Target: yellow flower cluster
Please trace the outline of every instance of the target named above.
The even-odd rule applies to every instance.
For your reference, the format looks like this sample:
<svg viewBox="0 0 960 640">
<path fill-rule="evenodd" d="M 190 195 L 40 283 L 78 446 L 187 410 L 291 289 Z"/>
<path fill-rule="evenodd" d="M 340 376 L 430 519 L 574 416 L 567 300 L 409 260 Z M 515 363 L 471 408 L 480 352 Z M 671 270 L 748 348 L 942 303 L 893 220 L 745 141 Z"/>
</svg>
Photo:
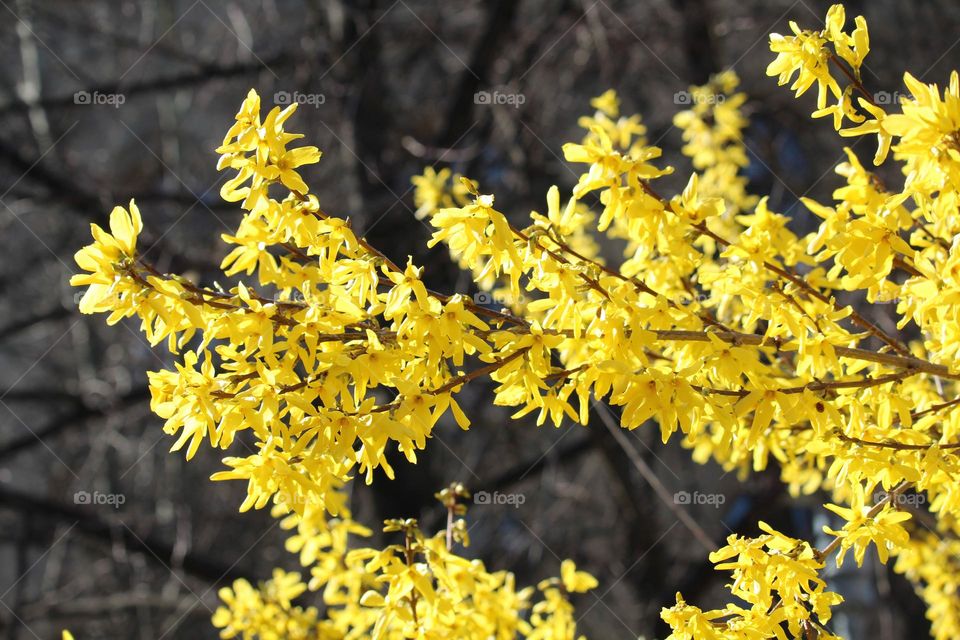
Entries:
<svg viewBox="0 0 960 640">
<path fill-rule="evenodd" d="M 742 137 L 748 121 L 740 111 L 747 99 L 746 94 L 738 91 L 739 79 L 731 69 L 715 75 L 707 85 L 690 87 L 688 94 L 691 108 L 675 115 L 673 122 L 681 130 L 685 144 L 681 151 L 690 158 L 698 180 L 700 193 L 723 198 L 725 206 L 724 217 L 729 220 L 742 211 L 750 211 L 757 202 L 757 197 L 747 192 L 747 178 L 740 173 L 749 163 Z M 718 233 L 735 231 L 735 227 L 726 225 L 712 229 Z"/>
<path fill-rule="evenodd" d="M 463 532 L 426 537 L 411 520 L 386 524 L 404 543 L 381 549 L 350 549 L 348 538 L 366 531 L 351 521 L 343 487 L 358 473 L 371 482 L 377 468 L 393 477 L 385 453 L 397 449 L 413 464 L 446 413 L 463 429 L 470 424 L 455 398 L 464 385 L 483 376 L 497 382 L 495 402 L 559 427 L 565 418 L 585 425 L 596 401 L 617 407 L 626 430 L 657 421 L 664 442 L 679 431 L 696 461 L 712 460 L 742 475 L 776 465 L 793 494 L 829 491 L 845 524 L 822 551 L 765 527 L 760 538 L 732 540 L 712 558 L 733 575 L 732 593 L 749 604 L 705 612 L 682 601 L 663 612 L 678 638 L 742 638 L 831 637 L 823 627 L 837 601 L 817 573 L 833 552 L 851 550 L 859 563 L 870 545 L 916 582 L 933 615 L 959 604 L 955 569 L 937 555 L 959 536 L 960 400 L 960 159 L 960 81 L 955 73 L 945 90 L 904 77 L 913 97 L 900 99 L 900 113 L 887 113 L 861 82 L 860 70 L 870 45 L 863 18 L 847 33 L 840 5 L 830 8 L 824 29 L 770 38 L 777 57 L 767 70 L 799 93 L 818 85 L 817 117 L 831 114 L 841 136 L 879 135 L 878 164 L 892 154 L 906 177 L 902 186 L 886 186 L 848 150 L 832 205 L 803 201 L 823 221 L 816 232 L 800 238 L 784 216 L 746 192 L 743 97 L 732 71 L 691 90 L 690 108 L 676 117 L 694 170 L 681 194 L 663 197 L 655 182 L 675 169 L 659 165 L 660 149 L 648 143 L 640 117 L 622 115 L 619 96 L 609 91 L 591 102 L 596 112 L 579 120 L 586 136 L 563 146 L 565 159 L 584 168 L 571 192 L 549 188 L 544 213 L 508 217 L 474 181 L 430 168 L 414 180 L 417 211 L 436 228 L 429 245 L 443 244 L 483 289 L 511 298 L 502 310 L 478 303 L 465 292 L 447 295 L 429 290 L 412 260 L 400 266 L 353 232 L 348 220 L 328 215 L 299 173 L 321 154 L 284 129 L 296 105 L 261 116 L 260 98 L 250 91 L 220 149 L 220 167 L 234 172 L 221 194 L 245 210 L 222 266 L 226 276 L 247 276 L 228 288 L 204 286 L 151 267 L 136 251 L 142 219 L 135 205 L 112 212 L 109 232 L 93 226 L 94 243 L 77 253 L 83 312 L 108 312 L 110 322 L 136 315 L 152 344 L 165 341 L 175 353 L 199 335 L 174 370 L 150 373 L 152 407 L 190 459 L 204 442 L 226 451 L 243 430 L 257 451 L 223 460 L 229 468 L 213 477 L 247 481 L 245 509 L 270 507 L 294 533 L 287 547 L 312 569 L 307 588 L 324 591 L 324 614 L 291 603 L 304 590 L 299 578 L 281 572 L 258 590 L 243 582 L 223 594 L 226 607 L 216 620 L 225 633 L 247 637 L 496 637 L 573 638 L 573 614 L 565 595 L 592 587 L 593 580 L 565 564 L 560 580 L 540 584 L 543 598 L 534 605 L 508 574 L 492 573 L 450 551 Z M 874 304 L 897 302 L 898 326 L 917 338 L 909 343 L 838 299 L 849 291 Z M 940 538 L 918 534 L 897 500 L 904 495 L 927 499 Z M 596 233 L 627 241 L 625 259 L 617 266 L 600 259 Z M 960 637 L 960 618 L 937 617 L 937 638 Z"/>
<path fill-rule="evenodd" d="M 833 116 L 835 128 L 839 130 L 844 118 L 861 124 L 865 117 L 858 113 L 853 102 L 853 94 L 858 90 L 866 96 L 866 100 L 859 98 L 860 104 L 876 117 L 874 100 L 865 90 L 861 82 L 861 67 L 869 49 L 869 38 L 866 20 L 861 16 L 856 17 L 854 30 L 848 34 L 843 31 L 846 20 L 845 8 L 837 3 L 828 10 L 823 30 L 817 32 L 801 29 L 795 22 L 790 21 L 793 36 L 771 35 L 770 48 L 779 55 L 767 68 L 767 75 L 777 75 L 779 84 L 784 85 L 796 74 L 796 79 L 790 87 L 799 97 L 815 84 L 818 88 L 817 109 L 813 114 L 814 118 Z M 832 73 L 831 64 L 849 78 L 850 84 L 842 89 Z M 828 94 L 837 100 L 836 104 L 827 107 Z"/>
<path fill-rule="evenodd" d="M 710 560 L 717 564 L 716 569 L 732 571 L 733 581 L 730 588 L 732 594 L 751 606 L 728 605 L 725 609 L 705 612 L 685 602 L 678 592 L 676 605 L 663 611 L 663 617 L 673 629 L 672 639 L 681 640 L 740 638 L 787 638 L 782 629 L 786 625 L 792 637 L 836 638 L 822 627 L 832 617 L 830 608 L 843 600 L 839 595 L 826 591 L 824 581 L 816 576 L 823 565 L 818 552 L 806 542 L 787 537 L 761 521 L 760 528 L 765 534 L 752 540 L 730 535 L 727 546 L 710 555 Z"/>
<path fill-rule="evenodd" d="M 457 555 L 452 549 L 456 543 L 468 544 L 465 520 L 453 517 L 466 513 L 461 500 L 470 496 L 461 485 L 455 484 L 437 494 L 450 513 L 447 529 L 427 538 L 414 520 L 386 520 L 383 532 L 400 537 L 400 542 L 381 549 L 348 546 L 350 535 L 367 536 L 371 532 L 347 520 L 332 520 L 321 532 L 299 521 L 298 534 L 289 539 L 287 549 L 299 553 L 302 564 L 311 567 L 312 579 L 306 585 L 297 574 L 276 570 L 272 579 L 254 588 L 247 580 L 240 580 L 219 592 L 223 605 L 214 613 L 213 622 L 224 638 L 273 640 L 318 638 L 323 639 L 365 638 L 378 639 L 420 638 L 429 640 L 478 639 L 576 640 L 576 622 L 569 595 L 588 591 L 598 584 L 592 576 L 577 569 L 572 561 L 563 561 L 560 577 L 542 581 L 537 588 L 516 588 L 514 575 L 506 571 L 489 572 L 482 562 Z M 293 605 L 292 601 L 308 590 L 322 590 L 324 616 L 319 616 L 316 608 Z"/>
</svg>

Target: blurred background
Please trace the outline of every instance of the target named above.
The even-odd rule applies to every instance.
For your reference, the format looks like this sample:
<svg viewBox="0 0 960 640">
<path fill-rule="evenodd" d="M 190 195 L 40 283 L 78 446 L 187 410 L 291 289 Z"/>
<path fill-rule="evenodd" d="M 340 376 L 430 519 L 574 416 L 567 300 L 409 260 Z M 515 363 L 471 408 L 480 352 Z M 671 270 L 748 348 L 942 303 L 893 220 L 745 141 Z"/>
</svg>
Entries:
<svg viewBox="0 0 960 640">
<path fill-rule="evenodd" d="M 577 176 L 560 160 L 561 143 L 581 138 L 576 117 L 591 112 L 588 99 L 612 87 L 621 93 L 624 113 L 641 112 L 650 138 L 678 170 L 659 191 L 682 189 L 690 172 L 671 118 L 683 105 L 676 95 L 721 69 L 735 68 L 749 96 L 750 191 L 771 196 L 770 209 L 794 215 L 800 232 L 817 224 L 797 201 L 802 194 L 829 201 L 843 147 L 826 120 L 812 122 L 813 95 L 797 100 L 765 75 L 770 31 L 788 32 L 788 20 L 819 28 L 829 3 L 810 0 L 458 0 L 265 0 L 252 1 L 1 0 L 0 10 L 0 243 L 0 632 L 7 638 L 52 638 L 68 627 L 80 638 L 216 638 L 209 621 L 219 587 L 237 578 L 266 579 L 274 566 L 296 569 L 296 559 L 283 550 L 284 534 L 266 512 L 237 514 L 245 486 L 207 480 L 221 466 L 216 452 L 203 449 L 191 463 L 173 453 L 148 405 L 145 371 L 173 366 L 171 355 L 148 347 L 133 321 L 106 328 L 102 317 L 80 317 L 68 279 L 76 270 L 71 255 L 89 240 L 88 222 L 104 223 L 112 206 L 136 198 L 146 222 L 142 245 L 156 266 L 211 283 L 226 249 L 219 237 L 239 222 L 239 208 L 220 202 L 215 150 L 247 90 L 255 86 L 266 101 L 301 101 L 293 126 L 326 154 L 305 176 L 329 213 L 344 216 L 396 262 L 411 254 L 438 291 L 475 292 L 441 247 L 427 250 L 428 227 L 414 218 L 410 177 L 430 165 L 466 173 L 496 195 L 498 208 L 517 220 L 540 208 L 550 184 L 569 191 Z M 812 541 L 820 527 L 822 496 L 791 502 L 773 470 L 741 481 L 713 465 L 697 466 L 677 444 L 661 445 L 657 428 L 612 435 L 604 420 L 617 420 L 597 407 L 589 426 L 536 427 L 490 405 L 490 388 L 476 382 L 463 396 L 475 427 L 467 434 L 444 422 L 417 466 L 397 463 L 397 481 L 354 486 L 356 519 L 374 526 L 386 516 L 418 517 L 430 531 L 443 524 L 432 494 L 455 479 L 492 497 L 468 513 L 473 543 L 466 553 L 497 569 L 511 568 L 523 585 L 557 573 L 560 558 L 572 558 L 601 581 L 599 589 L 576 599 L 582 630 L 593 638 L 664 637 L 658 613 L 678 591 L 705 608 L 723 603 L 723 578 L 705 558 L 730 533 L 753 535 L 760 519 Z M 945 82 L 956 63 L 960 5 L 954 1 L 847 1 L 847 16 L 867 15 L 873 49 L 864 83 L 875 91 L 899 92 L 904 68 L 928 82 Z M 925 637 L 923 607 L 905 582 L 880 565 L 832 578 L 847 600 L 831 629 L 850 638 Z M 854 149 L 866 162 L 875 151 L 868 136 Z M 483 92 L 515 96 L 509 101 L 475 99 Z"/>
</svg>

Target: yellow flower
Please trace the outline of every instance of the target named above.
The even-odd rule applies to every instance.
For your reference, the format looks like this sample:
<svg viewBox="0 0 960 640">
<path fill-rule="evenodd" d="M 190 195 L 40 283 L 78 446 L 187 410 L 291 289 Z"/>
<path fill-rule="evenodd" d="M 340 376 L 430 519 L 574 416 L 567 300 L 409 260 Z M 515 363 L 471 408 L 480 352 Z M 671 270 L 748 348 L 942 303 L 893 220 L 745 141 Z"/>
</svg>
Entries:
<svg viewBox="0 0 960 640">
<path fill-rule="evenodd" d="M 792 20 L 790 26 L 794 36 L 785 36 L 775 33 L 770 36 L 770 49 L 779 55 L 766 69 L 767 75 L 778 76 L 778 85 L 788 84 L 796 73 L 797 76 L 790 88 L 795 91 L 798 98 L 816 83 L 818 88 L 817 109 L 824 109 L 829 91 L 835 98 L 840 98 L 842 94 L 840 87 L 831 74 L 829 64 L 829 52 L 825 46 L 828 41 L 822 34 L 803 30 Z"/>
<path fill-rule="evenodd" d="M 858 101 L 861 107 L 874 117 L 857 126 L 847 129 L 840 129 L 839 134 L 846 137 L 864 135 L 872 133 L 876 133 L 878 137 L 878 148 L 874 158 L 874 165 L 880 165 L 885 161 L 890 149 L 892 137 L 887 121 L 888 117 L 883 109 L 859 97 Z"/>
<path fill-rule="evenodd" d="M 583 593 L 598 587 L 598 582 L 593 576 L 586 572 L 577 570 L 573 560 L 564 560 L 561 564 L 561 579 L 565 589 L 570 593 Z"/>
<path fill-rule="evenodd" d="M 880 561 L 886 563 L 891 550 L 901 547 L 909 541 L 909 532 L 900 524 L 912 518 L 911 514 L 905 511 L 901 511 L 886 505 L 877 513 L 871 514 L 871 507 L 865 504 L 866 493 L 861 485 L 856 485 L 852 494 L 852 501 L 849 508 L 841 507 L 830 503 L 824 506 L 848 522 L 838 531 L 824 525 L 824 531 L 840 539 L 841 549 L 837 557 L 837 566 L 841 565 L 847 550 L 852 547 L 858 567 L 862 565 L 866 550 L 871 543 L 875 544 Z"/>
<path fill-rule="evenodd" d="M 432 167 L 426 167 L 422 175 L 412 177 L 411 181 L 414 186 L 414 203 L 417 208 L 415 215 L 418 219 L 422 219 L 430 215 L 440 208 L 453 206 L 453 201 L 449 194 L 448 182 L 451 176 L 451 170 L 443 169 L 438 172 Z"/>
<path fill-rule="evenodd" d="M 114 308 L 119 300 L 130 301 L 130 296 L 141 289 L 137 283 L 123 278 L 121 271 L 125 264 L 130 265 L 136 259 L 136 240 L 143 227 L 140 212 L 132 199 L 128 211 L 119 206 L 114 208 L 109 219 L 110 233 L 106 232 L 96 224 L 91 224 L 91 231 L 95 241 L 75 254 L 75 260 L 80 268 L 91 273 L 73 275 L 70 281 L 71 286 L 87 286 L 86 291 L 80 302 L 80 313 L 93 313 Z"/>
<path fill-rule="evenodd" d="M 599 96 L 590 100 L 590 105 L 611 118 L 615 118 L 619 117 L 620 109 L 620 100 L 615 90 L 609 89 Z"/>
</svg>

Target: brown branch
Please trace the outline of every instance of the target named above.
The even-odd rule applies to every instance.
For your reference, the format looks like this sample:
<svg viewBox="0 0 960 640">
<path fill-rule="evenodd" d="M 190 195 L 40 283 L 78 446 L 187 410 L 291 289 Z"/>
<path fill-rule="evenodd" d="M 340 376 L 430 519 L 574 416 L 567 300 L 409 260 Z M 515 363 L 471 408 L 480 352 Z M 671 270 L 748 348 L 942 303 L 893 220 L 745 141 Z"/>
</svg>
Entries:
<svg viewBox="0 0 960 640">
<path fill-rule="evenodd" d="M 576 273 L 590 288 L 595 290 L 608 300 L 612 299 L 608 292 L 597 281 L 581 271 Z M 561 255 L 550 249 L 544 246 L 537 240 L 534 244 L 548 255 L 561 264 L 567 265 L 571 265 L 570 261 Z M 527 243 L 531 243 L 531 237 L 511 224 L 509 227 L 512 232 L 523 241 Z"/>
<path fill-rule="evenodd" d="M 937 364 L 915 357 L 873 351 L 866 349 L 833 345 L 833 349 L 838 356 L 907 369 L 913 369 L 917 372 L 960 381 L 960 374 L 952 373 L 947 366 Z M 659 340 L 693 341 L 708 342 L 711 335 L 734 346 L 744 345 L 768 347 L 780 351 L 790 340 L 777 338 L 767 338 L 761 335 L 736 332 L 715 332 L 680 330 L 651 330 Z"/>
<path fill-rule="evenodd" d="M 849 80 L 852 86 L 863 95 L 866 100 L 873 106 L 878 106 L 873 95 L 868 91 L 856 75 L 835 53 L 831 53 L 829 59 Z"/>
<path fill-rule="evenodd" d="M 913 413 L 911 415 L 914 420 L 924 416 L 938 411 L 945 408 L 952 408 L 960 404 L 960 395 L 952 400 L 941 403 L 935 404 L 928 408 L 919 412 Z"/>
<path fill-rule="evenodd" d="M 208 552 L 188 552 L 181 557 L 174 545 L 143 532 L 137 533 L 116 520 L 102 519 L 85 508 L 52 501 L 43 497 L 30 495 L 5 483 L 0 483 L 0 508 L 6 508 L 22 513 L 33 514 L 40 519 L 71 523 L 79 530 L 108 545 L 119 544 L 130 551 L 142 554 L 147 561 L 159 563 L 168 570 L 171 564 L 213 585 L 226 584 L 245 575 L 248 570 L 235 564 L 227 566 L 212 559 Z"/>
<path fill-rule="evenodd" d="M 960 448 L 960 443 L 953 443 L 939 444 L 935 442 L 927 445 L 912 445 L 891 440 L 881 442 L 864 440 L 849 436 L 838 430 L 834 434 L 842 440 L 866 446 L 874 446 L 897 449 L 910 450 L 925 450 L 937 446 L 943 449 L 951 449 Z M 922 417 L 946 408 L 951 409 L 960 405 L 960 396 L 952 400 L 932 405 L 926 409 L 919 411 L 915 410 L 910 413 L 912 422 Z M 790 426 L 785 428 L 796 433 L 810 430 L 810 424 Z M 891 426 L 901 426 L 899 418 L 893 422 Z"/>
<path fill-rule="evenodd" d="M 414 534 L 411 527 L 407 527 L 404 531 L 404 555 L 405 563 L 409 570 L 413 570 L 415 559 L 415 551 L 413 545 L 414 541 Z M 412 612 L 413 622 L 419 631 L 419 623 L 417 610 L 418 594 L 417 589 L 414 588 L 410 590 L 409 601 Z"/>
<path fill-rule="evenodd" d="M 46 443 L 62 432 L 79 424 L 83 424 L 88 420 L 107 416 L 114 412 L 120 412 L 136 405 L 149 398 L 149 390 L 143 386 L 139 386 L 124 395 L 110 400 L 107 404 L 91 407 L 82 405 L 66 415 L 55 417 L 46 424 L 35 428 L 22 436 L 3 443 L 0 447 L 0 462 L 36 445 Z"/>
<path fill-rule="evenodd" d="M 478 378 L 491 374 L 529 351 L 530 347 L 524 347 L 505 357 L 470 372 L 453 378 L 439 388 L 426 392 L 430 395 L 438 395 L 444 393 Z"/>
<path fill-rule="evenodd" d="M 960 443 L 933 443 L 924 445 L 903 443 L 892 440 L 878 441 L 871 441 L 847 435 L 841 432 L 835 434 L 837 438 L 843 441 L 863 446 L 870 446 L 905 451 L 925 451 L 935 447 L 944 450 L 949 450 L 960 449 Z"/>
<path fill-rule="evenodd" d="M 895 338 L 889 335 L 850 306 L 844 307 L 834 299 L 827 296 L 808 283 L 803 278 L 784 269 L 764 259 L 761 264 L 768 270 L 789 281 L 809 295 L 830 306 L 838 312 L 849 311 L 851 321 L 882 341 L 902 356 L 913 356 L 908 348 Z M 733 244 L 710 230 L 704 223 L 692 223 L 693 227 L 699 232 L 726 246 L 730 246 Z"/>
<path fill-rule="evenodd" d="M 799 394 L 807 390 L 816 391 L 850 388 L 868 388 L 898 381 L 916 374 L 915 370 L 905 370 L 898 372 L 874 378 L 863 378 L 856 380 L 834 381 L 816 381 L 803 385 L 770 389 L 778 393 L 789 394 Z M 695 386 L 692 388 L 705 395 L 720 395 L 738 397 L 745 397 L 751 392 L 743 388 L 731 390 L 706 387 Z"/>
<path fill-rule="evenodd" d="M 797 286 L 809 295 L 832 307 L 839 312 L 843 312 L 849 309 L 850 317 L 853 322 L 873 335 L 904 356 L 912 355 L 907 347 L 862 316 L 852 307 L 843 307 L 808 283 L 802 278 L 764 259 L 761 263 L 763 267 Z M 731 247 L 732 243 L 708 228 L 704 222 L 694 223 L 690 222 L 691 226 L 703 235 L 726 247 Z M 669 202 L 662 196 L 645 180 L 641 180 L 640 183 L 643 189 L 652 197 L 657 199 L 666 206 Z M 665 210 L 670 210 L 667 206 Z"/>
<path fill-rule="evenodd" d="M 550 235 L 549 238 L 564 252 L 569 254 L 610 276 L 631 284 L 640 291 L 658 298 L 664 299 L 671 308 L 682 310 L 681 306 L 668 297 L 661 294 L 636 277 L 628 277 L 619 272 L 588 257 L 575 250 L 558 237 Z M 696 312 L 697 317 L 706 324 L 725 330 L 731 329 L 720 322 L 707 312 Z M 539 247 L 553 257 L 562 259 L 564 263 L 569 264 L 569 261 L 559 256 L 537 243 Z M 522 238 L 529 240 L 521 231 L 510 228 Z M 605 293 L 605 297 L 609 300 L 610 296 Z"/>
<path fill-rule="evenodd" d="M 904 257 L 898 254 L 894 256 L 893 261 L 894 266 L 906 272 L 913 277 L 918 277 L 924 275 L 916 267 L 906 262 Z"/>
<path fill-rule="evenodd" d="M 161 92 L 167 90 L 180 90 L 186 87 L 196 85 L 204 85 L 218 80 L 255 75 L 265 68 L 279 69 L 296 63 L 300 58 L 300 53 L 293 54 L 282 52 L 277 55 L 260 60 L 230 65 L 201 65 L 194 71 L 164 78 L 152 78 L 146 81 L 137 83 L 127 83 L 119 81 L 84 87 L 87 92 L 105 94 L 122 94 L 128 99 L 140 94 Z M 47 97 L 27 102 L 15 97 L 0 106 L 0 115 L 25 112 L 32 108 L 40 107 L 46 109 L 65 107 L 75 109 L 77 104 L 75 93 L 71 93 Z"/>
</svg>

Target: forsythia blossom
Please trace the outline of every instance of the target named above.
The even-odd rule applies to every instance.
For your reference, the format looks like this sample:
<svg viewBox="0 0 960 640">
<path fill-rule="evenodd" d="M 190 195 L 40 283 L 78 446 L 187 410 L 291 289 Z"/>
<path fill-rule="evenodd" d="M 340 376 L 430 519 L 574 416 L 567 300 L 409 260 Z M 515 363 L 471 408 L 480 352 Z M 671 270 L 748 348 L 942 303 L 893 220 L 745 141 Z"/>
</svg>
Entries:
<svg viewBox="0 0 960 640">
<path fill-rule="evenodd" d="M 817 117 L 831 115 L 841 136 L 878 135 L 877 164 L 891 154 L 906 176 L 902 185 L 886 185 L 848 150 L 831 203 L 803 202 L 821 220 L 818 230 L 800 237 L 768 201 L 748 192 L 742 92 L 732 71 L 690 89 L 691 107 L 675 116 L 692 169 L 682 193 L 663 196 L 658 178 L 669 174 L 638 115 L 624 116 L 622 99 L 612 90 L 592 100 L 582 138 L 562 146 L 565 158 L 581 170 L 573 188 L 551 187 L 528 217 L 463 176 L 430 167 L 414 179 L 416 211 L 435 228 L 430 246 L 442 243 L 498 305 L 430 290 L 412 259 L 395 262 L 352 231 L 349 221 L 329 215 L 302 175 L 322 154 L 287 129 L 297 105 L 261 113 L 260 97 L 251 90 L 218 151 L 231 176 L 220 193 L 245 210 L 221 266 L 231 285 L 212 287 L 157 270 L 136 251 L 142 216 L 134 203 L 112 211 L 109 231 L 93 226 L 93 243 L 77 252 L 83 313 L 107 312 L 109 322 L 136 315 L 151 344 L 164 343 L 181 358 L 174 369 L 149 373 L 153 410 L 188 459 L 204 445 L 230 452 L 214 479 L 245 481 L 248 493 L 240 509 L 269 508 L 292 533 L 286 548 L 299 556 L 309 576 L 281 571 L 257 587 L 243 580 L 224 590 L 214 621 L 225 638 L 575 638 L 572 596 L 598 584 L 568 560 L 534 591 L 453 552 L 467 538 L 454 487 L 440 496 L 452 515 L 448 529 L 430 537 L 412 520 L 387 521 L 385 531 L 397 541 L 382 549 L 355 546 L 369 532 L 351 519 L 345 488 L 357 476 L 394 475 L 386 454 L 397 450 L 412 464 L 441 425 L 471 426 L 457 399 L 464 386 L 483 376 L 495 382 L 495 403 L 560 427 L 565 420 L 586 425 L 596 401 L 616 407 L 626 430 L 656 423 L 663 441 L 676 436 L 698 462 L 712 460 L 741 476 L 774 465 L 793 494 L 827 491 L 843 523 L 826 529 L 834 540 L 821 550 L 761 523 L 758 537 L 732 537 L 710 559 L 731 575 L 730 592 L 739 602 L 706 612 L 678 597 L 662 614 L 677 639 L 833 638 L 825 626 L 839 601 L 818 572 L 850 550 L 859 564 L 870 547 L 912 580 L 928 604 L 937 639 L 960 637 L 958 571 L 951 561 L 960 533 L 960 411 L 960 140 L 960 80 L 955 72 L 944 88 L 904 76 L 912 97 L 901 99 L 898 114 L 881 109 L 860 78 L 870 39 L 862 16 L 848 32 L 843 7 L 835 5 L 820 32 L 790 24 L 793 35 L 770 38 L 776 58 L 766 70 L 800 94 L 817 85 Z M 909 343 L 841 301 L 849 291 L 873 304 L 893 302 Z M 920 532 L 897 500 L 908 491 L 926 496 L 938 535 Z M 615 265 L 599 256 L 598 234 L 624 240 L 625 258 Z M 322 591 L 323 608 L 296 604 L 309 591 Z M 242 435 L 253 452 L 232 445 Z"/>
</svg>

